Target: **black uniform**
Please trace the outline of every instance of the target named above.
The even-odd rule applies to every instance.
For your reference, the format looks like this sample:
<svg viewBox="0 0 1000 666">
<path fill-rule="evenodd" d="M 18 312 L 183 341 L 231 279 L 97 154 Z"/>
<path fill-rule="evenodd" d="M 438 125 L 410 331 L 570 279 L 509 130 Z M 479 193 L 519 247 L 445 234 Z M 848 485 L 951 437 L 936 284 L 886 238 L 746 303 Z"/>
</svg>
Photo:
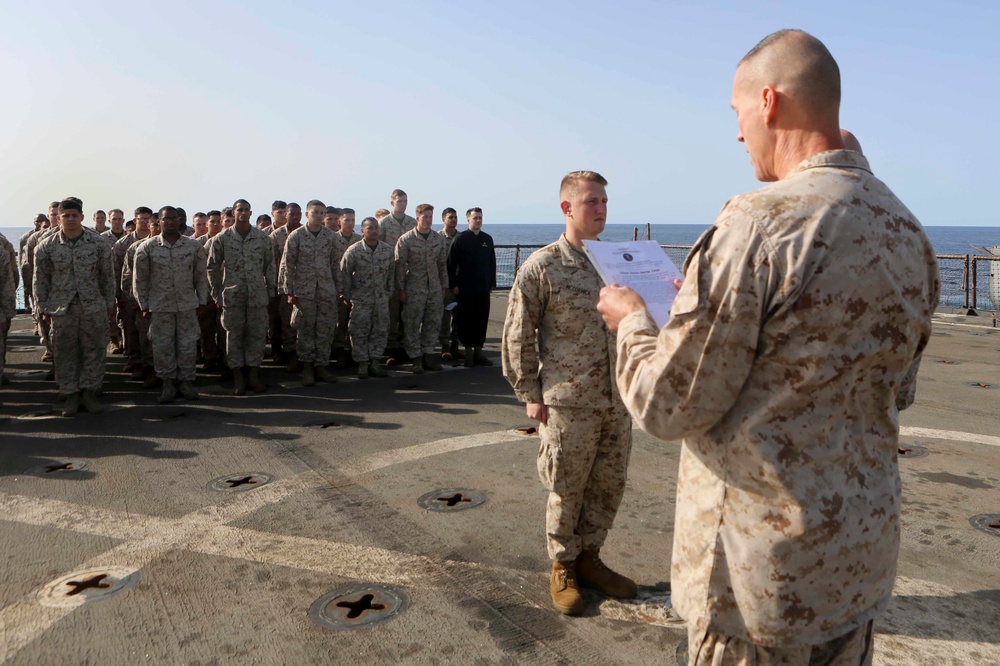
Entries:
<svg viewBox="0 0 1000 666">
<path fill-rule="evenodd" d="M 478 348 L 484 345 L 490 310 L 490 292 L 496 288 L 496 261 L 493 238 L 482 230 L 477 234 L 469 229 L 458 235 L 452 243 L 447 261 L 449 288 L 458 287 L 457 304 L 454 314 L 456 321 L 455 326 L 459 340 L 465 347 Z"/>
</svg>

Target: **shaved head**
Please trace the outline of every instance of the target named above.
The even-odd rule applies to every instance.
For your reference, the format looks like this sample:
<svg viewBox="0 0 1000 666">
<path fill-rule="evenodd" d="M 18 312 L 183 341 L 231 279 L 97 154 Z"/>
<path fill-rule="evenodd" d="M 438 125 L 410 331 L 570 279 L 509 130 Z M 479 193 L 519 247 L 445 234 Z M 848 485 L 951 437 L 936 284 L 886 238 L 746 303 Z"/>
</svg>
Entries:
<svg viewBox="0 0 1000 666">
<path fill-rule="evenodd" d="M 842 128 L 840 131 L 843 141 L 845 149 L 854 151 L 864 155 L 859 141 L 854 134 L 847 130 Z"/>
<path fill-rule="evenodd" d="M 772 86 L 779 92 L 791 97 L 812 114 L 837 114 L 841 98 L 841 87 L 839 67 L 827 48 L 818 39 L 800 30 L 780 30 L 767 36 L 745 55 L 738 65 L 747 82 L 756 86 Z"/>
</svg>

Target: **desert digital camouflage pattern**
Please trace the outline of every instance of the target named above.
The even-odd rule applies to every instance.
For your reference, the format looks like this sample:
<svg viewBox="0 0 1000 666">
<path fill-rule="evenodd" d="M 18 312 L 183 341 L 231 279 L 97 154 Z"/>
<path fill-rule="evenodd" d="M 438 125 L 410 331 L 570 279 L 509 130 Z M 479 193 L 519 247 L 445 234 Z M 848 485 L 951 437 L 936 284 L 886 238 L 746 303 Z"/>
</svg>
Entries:
<svg viewBox="0 0 1000 666">
<path fill-rule="evenodd" d="M 387 243 L 394 248 L 402 235 L 416 227 L 416 222 L 415 218 L 405 214 L 401 222 L 395 219 L 390 212 L 390 214 L 378 220 L 379 228 L 379 236 L 380 240 Z"/>
<path fill-rule="evenodd" d="M 406 302 L 401 305 L 401 317 L 405 349 L 410 358 L 435 352 L 439 343 L 439 335 L 443 311 L 442 289 L 447 286 L 447 265 L 443 238 L 432 230 L 425 238 L 414 228 L 400 236 L 395 251 L 395 266 L 396 288 L 406 293 Z"/>
<path fill-rule="evenodd" d="M 679 471 L 671 579 L 674 606 L 689 623 L 692 637 L 707 630 L 769 646 L 827 642 L 868 622 L 887 605 L 893 586 L 899 543 L 900 482 L 897 464 L 898 411 L 912 403 L 916 368 L 931 331 L 931 315 L 938 301 L 939 283 L 935 254 L 918 221 L 873 173 L 859 153 L 841 150 L 821 153 L 802 162 L 783 180 L 730 200 L 692 250 L 684 267 L 685 281 L 673 305 L 671 321 L 660 331 L 644 311 L 625 317 L 619 326 L 617 380 L 630 412 L 646 431 L 665 440 L 684 437 Z"/>
<path fill-rule="evenodd" d="M 337 297 L 341 290 L 342 282 L 340 264 L 344 248 L 337 239 L 338 234 L 323 225 L 315 235 L 305 226 L 301 226 L 288 235 L 279 271 L 279 294 L 294 296 L 299 299 L 299 304 L 294 306 L 290 321 L 291 325 L 296 329 L 298 357 L 300 361 L 314 363 L 321 367 L 328 366 L 338 312 Z M 288 301 L 284 295 L 278 297 Z"/>
<path fill-rule="evenodd" d="M 389 327 L 389 301 L 395 280 L 393 250 L 387 243 L 379 241 L 374 250 L 362 242 L 351 246 L 344 254 L 341 265 L 343 297 L 352 303 L 348 327 L 354 360 L 359 363 L 380 359 L 385 349 Z"/>
<path fill-rule="evenodd" d="M 502 371 L 521 402 L 544 403 L 548 408 L 548 425 L 539 426 L 541 442 L 536 466 L 543 485 L 549 492 L 546 514 L 547 549 L 551 560 L 573 561 L 583 549 L 600 549 L 613 522 L 624 491 L 627 466 L 631 448 L 631 420 L 617 392 L 612 376 L 615 354 L 614 339 L 596 309 L 601 281 L 589 260 L 563 237 L 531 255 L 519 271 L 510 294 L 502 341 Z"/>
<path fill-rule="evenodd" d="M 0 253 L 0 321 L 9 322 L 16 315 L 16 287 L 13 276 L 18 272 L 17 267 L 11 263 L 10 257 L 5 253 Z M 0 375 L 2 375 L 5 367 L 6 345 L 6 334 L 0 334 Z"/>
</svg>

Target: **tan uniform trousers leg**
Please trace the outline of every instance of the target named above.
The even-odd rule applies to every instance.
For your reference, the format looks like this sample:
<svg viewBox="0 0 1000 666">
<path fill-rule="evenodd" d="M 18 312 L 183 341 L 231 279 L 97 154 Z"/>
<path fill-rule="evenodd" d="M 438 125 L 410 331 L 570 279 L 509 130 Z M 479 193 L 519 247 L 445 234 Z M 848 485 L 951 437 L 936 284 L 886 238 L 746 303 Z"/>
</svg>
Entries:
<svg viewBox="0 0 1000 666">
<path fill-rule="evenodd" d="M 871 666 L 873 654 L 873 620 L 842 636 L 818 645 L 797 645 L 778 647 L 761 646 L 741 639 L 720 634 L 695 626 L 689 626 L 688 649 L 689 658 L 688 663 L 692 666 Z"/>
<path fill-rule="evenodd" d="M 149 328 L 149 337 L 153 346 L 154 366 L 158 378 L 165 379 L 175 379 L 179 381 L 194 381 L 196 377 L 197 342 L 199 330 L 196 312 L 191 310 L 177 313 L 152 313 Z"/>
<path fill-rule="evenodd" d="M 537 460 L 539 477 L 549 493 L 546 515 L 547 550 L 551 560 L 574 561 L 584 549 L 600 549 L 612 525 L 624 492 L 627 468 L 631 447 L 631 419 L 626 409 L 620 405 L 616 408 L 600 409 L 548 406 L 548 424 L 540 426 L 541 443 Z"/>
<path fill-rule="evenodd" d="M 105 374 L 107 319 L 106 310 L 89 314 L 83 313 L 78 296 L 74 297 L 64 315 L 52 315 L 51 328 L 56 383 L 61 394 L 68 395 L 85 390 L 101 388 Z"/>
</svg>

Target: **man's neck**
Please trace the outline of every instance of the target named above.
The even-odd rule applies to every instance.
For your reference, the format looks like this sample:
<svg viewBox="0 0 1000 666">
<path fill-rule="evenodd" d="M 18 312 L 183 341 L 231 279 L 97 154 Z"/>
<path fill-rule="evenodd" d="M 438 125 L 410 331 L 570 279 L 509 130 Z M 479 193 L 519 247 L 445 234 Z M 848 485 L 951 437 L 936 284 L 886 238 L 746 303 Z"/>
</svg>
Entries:
<svg viewBox="0 0 1000 666">
<path fill-rule="evenodd" d="M 145 238 L 151 234 L 150 229 L 142 230 L 137 228 L 135 232 L 135 237 L 139 239 Z"/>
<path fill-rule="evenodd" d="M 65 230 L 62 230 L 62 234 L 68 239 L 75 239 L 81 236 L 84 230 L 81 226 L 75 233 L 70 233 Z"/>
<path fill-rule="evenodd" d="M 294 230 L 298 228 L 303 225 L 302 224 L 300 220 L 299 222 L 294 222 L 296 223 L 289 222 L 284 225 L 289 232 Z"/>
<path fill-rule="evenodd" d="M 779 140 L 775 150 L 773 169 L 778 181 L 788 176 L 795 166 L 817 154 L 843 148 L 843 143 L 838 130 L 834 133 L 814 131 L 789 132 Z"/>
<path fill-rule="evenodd" d="M 161 235 L 164 240 L 172 244 L 176 242 L 180 237 L 180 233 L 176 232 L 172 234 L 162 233 Z"/>
<path fill-rule="evenodd" d="M 406 217 L 405 210 L 398 215 L 394 212 L 390 213 L 394 220 L 395 220 L 400 223 L 402 223 L 405 219 Z"/>
<path fill-rule="evenodd" d="M 311 221 L 308 221 L 306 226 L 310 232 L 315 233 L 320 232 L 318 231 L 325 226 L 322 221 L 315 223 Z"/>
<path fill-rule="evenodd" d="M 369 241 L 366 239 L 364 241 L 367 246 L 372 248 L 377 247 L 377 246 L 379 242 L 377 239 L 373 241 Z"/>
<path fill-rule="evenodd" d="M 247 234 L 252 228 L 249 221 L 245 222 L 238 222 L 234 226 L 237 232 L 243 235 Z"/>
<path fill-rule="evenodd" d="M 580 251 L 584 250 L 582 240 L 598 240 L 597 236 L 582 235 L 577 230 L 567 227 L 564 235 L 571 246 Z"/>
</svg>

